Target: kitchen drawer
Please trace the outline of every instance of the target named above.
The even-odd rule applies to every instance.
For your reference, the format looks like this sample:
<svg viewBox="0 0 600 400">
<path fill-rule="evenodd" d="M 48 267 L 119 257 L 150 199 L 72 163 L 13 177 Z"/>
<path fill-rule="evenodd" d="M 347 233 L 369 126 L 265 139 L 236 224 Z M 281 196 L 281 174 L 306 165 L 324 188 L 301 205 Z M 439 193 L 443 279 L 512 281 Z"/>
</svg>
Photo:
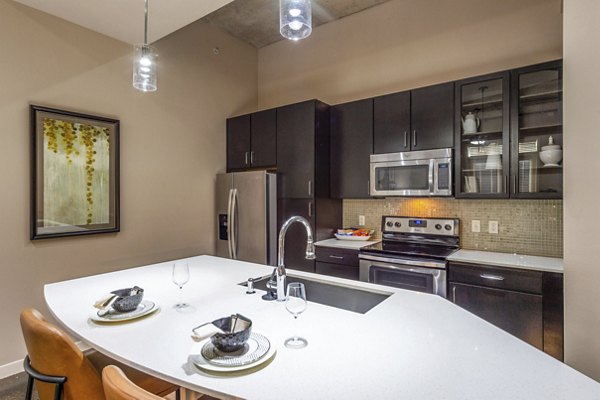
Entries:
<svg viewBox="0 0 600 400">
<path fill-rule="evenodd" d="M 358 267 L 359 263 L 358 254 L 359 254 L 358 250 L 343 249 L 337 248 L 326 247 L 316 246 L 316 260 L 320 262 L 338 264 L 354 267 Z"/>
<path fill-rule="evenodd" d="M 542 279 L 543 273 L 538 271 L 520 270 L 509 268 L 494 267 L 472 264 L 464 264 L 451 262 L 449 265 L 449 281 L 503 289 L 538 294 L 542 294 Z"/>
<path fill-rule="evenodd" d="M 356 266 L 352 266 L 322 262 L 316 261 L 316 273 L 335 277 L 349 279 L 359 281 L 359 268 Z"/>
</svg>

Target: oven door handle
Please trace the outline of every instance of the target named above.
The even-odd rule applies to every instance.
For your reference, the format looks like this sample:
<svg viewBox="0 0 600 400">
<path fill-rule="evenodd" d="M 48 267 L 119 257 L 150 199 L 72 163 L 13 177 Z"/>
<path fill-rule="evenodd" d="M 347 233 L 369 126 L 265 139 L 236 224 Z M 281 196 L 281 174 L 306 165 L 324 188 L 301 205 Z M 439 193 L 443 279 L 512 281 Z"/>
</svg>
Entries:
<svg viewBox="0 0 600 400">
<path fill-rule="evenodd" d="M 394 267 L 398 267 L 398 269 L 409 269 L 409 267 L 422 267 L 427 268 L 446 269 L 446 263 L 441 261 L 421 261 L 405 259 L 391 258 L 382 257 L 365 254 L 360 254 L 358 259 L 364 260 L 368 260 L 378 262 L 386 263 L 386 266 Z M 405 266 L 403 268 L 399 266 Z"/>
</svg>

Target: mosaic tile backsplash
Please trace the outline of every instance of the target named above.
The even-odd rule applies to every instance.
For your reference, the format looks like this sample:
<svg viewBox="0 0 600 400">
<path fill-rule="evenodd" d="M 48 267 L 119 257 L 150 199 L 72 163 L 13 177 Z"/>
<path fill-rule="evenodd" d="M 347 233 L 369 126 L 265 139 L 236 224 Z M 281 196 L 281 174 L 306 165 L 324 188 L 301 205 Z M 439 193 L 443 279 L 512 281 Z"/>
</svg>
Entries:
<svg viewBox="0 0 600 400">
<path fill-rule="evenodd" d="M 356 200 L 344 200 L 343 205 L 344 228 L 358 226 L 359 215 L 365 215 L 365 226 L 376 230 L 375 238 L 381 238 L 381 217 L 385 215 L 424 217 L 440 217 L 459 218 L 461 247 L 467 249 L 492 251 L 563 258 L 563 200 L 483 200 L 443 198 L 390 198 L 388 199 Z M 488 221 L 498 221 L 498 234 L 488 234 Z M 477 233 L 471 231 L 471 220 L 480 220 L 481 232 Z"/>
</svg>

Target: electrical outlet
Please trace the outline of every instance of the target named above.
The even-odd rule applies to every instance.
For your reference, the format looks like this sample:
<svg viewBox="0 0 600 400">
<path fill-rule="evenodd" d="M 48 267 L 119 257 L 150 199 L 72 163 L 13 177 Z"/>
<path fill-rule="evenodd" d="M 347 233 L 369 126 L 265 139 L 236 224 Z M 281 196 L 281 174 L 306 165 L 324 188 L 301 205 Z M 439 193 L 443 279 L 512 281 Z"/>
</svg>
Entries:
<svg viewBox="0 0 600 400">
<path fill-rule="evenodd" d="M 365 216 L 363 215 L 359 215 L 358 220 L 358 225 L 360 226 L 364 226 L 365 224 Z"/>
<path fill-rule="evenodd" d="M 479 233 L 481 228 L 480 227 L 480 220 L 472 220 L 471 223 L 471 232 L 478 233 Z"/>
<path fill-rule="evenodd" d="M 491 234 L 498 234 L 498 230 L 499 226 L 498 225 L 498 221 L 489 221 L 488 228 L 488 232 Z"/>
</svg>

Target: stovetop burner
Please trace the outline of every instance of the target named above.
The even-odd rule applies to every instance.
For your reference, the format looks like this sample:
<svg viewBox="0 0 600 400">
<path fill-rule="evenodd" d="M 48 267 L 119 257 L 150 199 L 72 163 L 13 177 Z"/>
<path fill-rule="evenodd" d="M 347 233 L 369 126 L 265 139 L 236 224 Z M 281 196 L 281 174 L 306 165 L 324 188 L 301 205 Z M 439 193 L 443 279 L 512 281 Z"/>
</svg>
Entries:
<svg viewBox="0 0 600 400">
<path fill-rule="evenodd" d="M 444 260 L 450 255 L 459 249 L 459 219 L 426 218 L 383 216 L 382 223 L 383 241 L 360 249 L 362 253 L 384 255 L 392 257 L 426 258 L 438 260 Z"/>
<path fill-rule="evenodd" d="M 451 247 L 431 245 L 423 245 L 412 243 L 392 242 L 383 240 L 384 241 L 361 248 L 361 252 L 391 255 L 403 255 L 417 257 L 423 257 L 443 260 L 459 249 L 456 247 Z"/>
</svg>

